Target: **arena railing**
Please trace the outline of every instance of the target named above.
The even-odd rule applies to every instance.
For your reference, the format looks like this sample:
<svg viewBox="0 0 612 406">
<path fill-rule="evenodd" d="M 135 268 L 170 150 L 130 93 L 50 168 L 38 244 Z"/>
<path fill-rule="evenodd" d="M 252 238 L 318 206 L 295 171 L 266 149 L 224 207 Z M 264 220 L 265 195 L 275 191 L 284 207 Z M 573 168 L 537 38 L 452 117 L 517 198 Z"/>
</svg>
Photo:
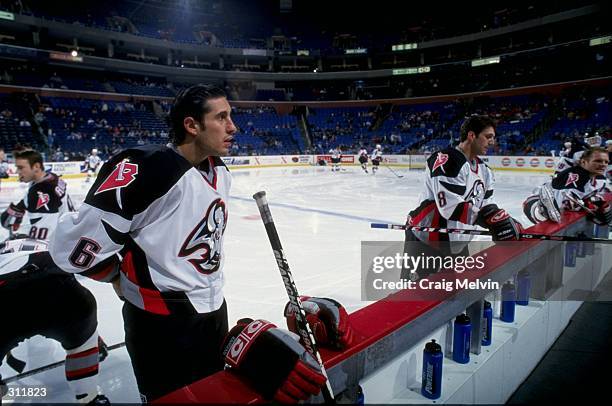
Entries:
<svg viewBox="0 0 612 406">
<path fill-rule="evenodd" d="M 535 323 L 509 324 L 501 330 L 511 330 L 507 337 L 506 349 L 498 351 L 497 364 L 489 350 L 479 358 L 483 364 L 471 368 L 458 364 L 449 366 L 445 385 L 453 387 L 447 380 L 475 380 L 462 386 L 467 392 L 457 395 L 461 385 L 455 385 L 452 393 L 444 394 L 438 403 L 503 403 L 529 374 L 563 330 L 571 317 L 583 301 L 592 299 L 594 289 L 610 270 L 612 249 L 603 244 L 596 244 L 590 254 L 579 257 L 574 265 L 566 263 L 571 255 L 568 242 L 554 241 L 528 241 L 484 249 L 490 260 L 486 268 L 469 276 L 470 280 L 485 277 L 502 283 L 516 276 L 518 272 L 527 270 L 531 275 L 530 299 L 534 308 L 517 307 L 517 313 L 541 314 Z M 414 388 L 418 381 L 406 382 L 409 377 L 420 376 L 419 359 L 424 344 L 429 338 L 449 336 L 454 317 L 465 311 L 472 319 L 472 354 L 480 354 L 482 334 L 481 318 L 484 298 L 492 298 L 499 308 L 499 290 L 456 290 L 432 300 L 414 300 L 414 292 L 400 291 L 350 314 L 350 322 L 356 334 L 355 344 L 341 352 L 322 349 L 322 356 L 335 394 L 350 402 L 355 400 L 358 386 L 363 386 L 368 403 L 387 403 L 401 399 L 402 403 L 425 403 L 426 399 Z M 265 401 L 239 375 L 223 371 L 160 398 L 157 402 L 244 403 L 259 403 Z M 608 227 L 595 226 L 580 213 L 564 213 L 561 224 L 546 222 L 529 228 L 525 232 L 562 235 L 608 236 Z M 487 393 L 486 398 L 479 398 L 475 387 Z M 489 372 L 477 374 L 475 369 L 481 367 Z M 313 402 L 322 403 L 322 397 L 316 397 Z M 444 346 L 447 353 L 449 344 L 448 339 Z M 516 348 L 518 344 L 531 348 Z M 486 385 L 476 379 L 486 380 Z"/>
<path fill-rule="evenodd" d="M 544 94 L 557 95 L 565 89 L 581 86 L 600 87 L 612 84 L 612 76 L 555 83 L 551 84 L 518 87 L 475 92 L 406 98 L 361 100 L 321 101 L 261 101 L 231 100 L 232 106 L 243 107 L 268 106 L 273 107 L 280 112 L 291 112 L 293 108 L 302 106 L 326 108 L 335 107 L 367 107 L 390 103 L 396 105 L 407 105 L 454 101 L 462 99 L 487 96 L 492 97 L 499 97 L 538 94 Z M 173 98 L 169 97 L 103 92 L 97 92 L 81 90 L 58 89 L 0 84 L 0 94 L 17 92 L 28 93 L 35 93 L 41 96 L 50 97 L 60 97 L 123 101 L 137 100 L 146 101 L 152 101 L 156 100 L 172 102 Z"/>
</svg>

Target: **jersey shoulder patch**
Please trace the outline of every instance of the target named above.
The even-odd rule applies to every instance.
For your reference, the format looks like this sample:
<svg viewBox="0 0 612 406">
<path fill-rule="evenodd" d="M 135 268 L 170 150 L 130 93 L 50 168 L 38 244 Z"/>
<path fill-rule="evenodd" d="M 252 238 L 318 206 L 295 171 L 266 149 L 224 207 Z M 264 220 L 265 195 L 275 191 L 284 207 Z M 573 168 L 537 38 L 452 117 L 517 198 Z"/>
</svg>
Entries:
<svg viewBox="0 0 612 406">
<path fill-rule="evenodd" d="M 552 181 L 552 187 L 559 190 L 564 189 L 576 189 L 584 191 L 584 186 L 588 183 L 589 179 L 589 175 L 587 171 L 580 167 L 572 167 L 558 173 Z"/>
<path fill-rule="evenodd" d="M 144 210 L 153 201 L 167 193 L 192 166 L 188 161 L 172 149 L 164 146 L 156 145 L 145 146 L 126 150 L 116 155 L 103 165 L 94 184 L 88 193 L 85 202 L 96 207 L 119 214 L 125 217 L 130 217 Z"/>
<path fill-rule="evenodd" d="M 457 177 L 463 167 L 467 161 L 464 154 L 454 148 L 447 148 L 442 150 L 435 152 L 428 158 L 427 163 L 428 168 L 432 177 L 440 176 L 451 177 Z"/>
</svg>

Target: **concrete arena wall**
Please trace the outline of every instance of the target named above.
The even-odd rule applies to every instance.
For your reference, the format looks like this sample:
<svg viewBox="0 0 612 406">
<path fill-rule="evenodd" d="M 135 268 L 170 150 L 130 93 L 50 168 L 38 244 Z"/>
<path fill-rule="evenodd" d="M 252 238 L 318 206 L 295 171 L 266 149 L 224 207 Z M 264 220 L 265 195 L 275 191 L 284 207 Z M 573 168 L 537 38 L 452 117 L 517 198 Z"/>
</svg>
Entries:
<svg viewBox="0 0 612 406">
<path fill-rule="evenodd" d="M 232 169 L 263 168 L 270 167 L 305 166 L 313 165 L 322 160 L 331 162 L 331 155 L 287 155 L 265 156 L 248 156 L 226 157 L 222 158 L 228 167 Z M 482 158 L 495 170 L 527 172 L 552 172 L 558 158 L 550 156 L 487 156 Z M 385 155 L 383 163 L 393 167 L 416 169 L 425 169 L 425 155 Z M 44 164 L 53 172 L 66 178 L 76 178 L 85 176 L 82 162 L 48 162 Z M 342 165 L 359 165 L 358 155 L 342 155 Z M 9 178 L 2 181 L 6 182 L 17 181 L 17 174 L 14 164 L 9 164 Z"/>
</svg>

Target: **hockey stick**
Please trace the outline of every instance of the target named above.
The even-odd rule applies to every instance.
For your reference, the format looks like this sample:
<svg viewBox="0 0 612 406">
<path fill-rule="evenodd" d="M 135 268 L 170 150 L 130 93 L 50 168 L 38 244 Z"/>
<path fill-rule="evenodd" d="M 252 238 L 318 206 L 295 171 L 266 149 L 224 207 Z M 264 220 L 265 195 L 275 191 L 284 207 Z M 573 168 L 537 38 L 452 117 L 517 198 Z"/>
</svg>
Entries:
<svg viewBox="0 0 612 406">
<path fill-rule="evenodd" d="M 395 176 L 399 178 L 403 178 L 404 176 L 405 175 L 400 175 L 395 172 L 391 167 L 386 164 L 383 165 L 392 172 Z"/>
<path fill-rule="evenodd" d="M 56 362 L 27 371 L 23 373 L 3 379 L 6 384 L 11 382 L 26 378 L 30 376 L 50 370 L 54 368 L 59 367 L 65 364 L 65 360 L 60 361 Z M 110 351 L 119 348 L 125 347 L 125 342 L 121 342 L 107 347 L 107 351 Z"/>
<path fill-rule="evenodd" d="M 265 191 L 261 191 L 253 195 L 259 210 L 281 275 L 290 301 L 296 310 L 296 319 L 300 335 L 305 347 L 317 360 L 320 365 L 322 373 L 326 378 L 326 386 L 322 391 L 326 403 L 335 403 L 334 397 L 330 382 L 321 357 L 316 344 L 313 333 L 306 319 L 306 313 L 300 300 L 298 291 L 282 247 L 267 201 Z"/>
<path fill-rule="evenodd" d="M 434 232 L 454 234 L 481 235 L 493 235 L 490 231 L 483 230 L 467 229 L 441 228 L 428 227 L 412 226 L 408 226 L 395 224 L 375 223 L 370 223 L 371 228 L 389 229 L 398 230 L 408 230 L 427 232 Z M 568 236 L 560 236 L 543 234 L 525 233 L 520 233 L 521 239 L 534 240 L 572 241 L 589 242 L 612 243 L 611 239 L 598 238 L 594 237 Z"/>
</svg>

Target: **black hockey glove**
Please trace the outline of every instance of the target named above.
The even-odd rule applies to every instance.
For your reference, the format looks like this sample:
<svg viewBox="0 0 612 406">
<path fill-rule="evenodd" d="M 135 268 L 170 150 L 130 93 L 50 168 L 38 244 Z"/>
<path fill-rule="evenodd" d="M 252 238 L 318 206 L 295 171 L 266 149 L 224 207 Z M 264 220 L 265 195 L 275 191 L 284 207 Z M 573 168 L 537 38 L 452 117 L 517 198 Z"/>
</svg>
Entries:
<svg viewBox="0 0 612 406">
<path fill-rule="evenodd" d="M 348 314 L 343 306 L 334 299 L 303 296 L 299 296 L 306 314 L 306 319 L 312 330 L 318 345 L 331 347 L 336 350 L 342 350 L 351 345 L 353 338 L 353 331 L 351 327 Z M 294 333 L 299 334 L 295 309 L 291 302 L 288 302 L 285 307 L 284 315 L 285 315 L 288 329 Z"/>
<path fill-rule="evenodd" d="M 600 225 L 607 225 L 612 223 L 612 207 L 607 201 L 601 200 L 596 200 L 598 201 L 589 202 L 588 205 L 589 208 L 594 211 L 594 214 L 589 213 L 587 216 L 588 219 L 594 223 Z"/>
<path fill-rule="evenodd" d="M 318 393 L 325 384 L 326 380 L 317 361 L 297 340 L 290 332 L 278 328 L 270 322 L 263 320 L 242 319 L 228 332 L 223 345 L 223 354 L 226 362 L 231 369 L 246 377 L 261 394 L 268 400 L 275 400 L 282 403 L 296 403 Z"/>
<path fill-rule="evenodd" d="M 25 214 L 25 210 L 20 208 L 16 204 L 10 203 L 8 207 L 0 216 L 0 222 L 2 227 L 16 231 L 19 227 L 23 220 Z"/>
<path fill-rule="evenodd" d="M 505 210 L 501 209 L 495 204 L 490 204 L 483 207 L 478 214 L 476 224 L 491 231 L 494 241 L 520 240 L 520 234 L 523 230 L 522 225 L 508 214 Z"/>
</svg>

